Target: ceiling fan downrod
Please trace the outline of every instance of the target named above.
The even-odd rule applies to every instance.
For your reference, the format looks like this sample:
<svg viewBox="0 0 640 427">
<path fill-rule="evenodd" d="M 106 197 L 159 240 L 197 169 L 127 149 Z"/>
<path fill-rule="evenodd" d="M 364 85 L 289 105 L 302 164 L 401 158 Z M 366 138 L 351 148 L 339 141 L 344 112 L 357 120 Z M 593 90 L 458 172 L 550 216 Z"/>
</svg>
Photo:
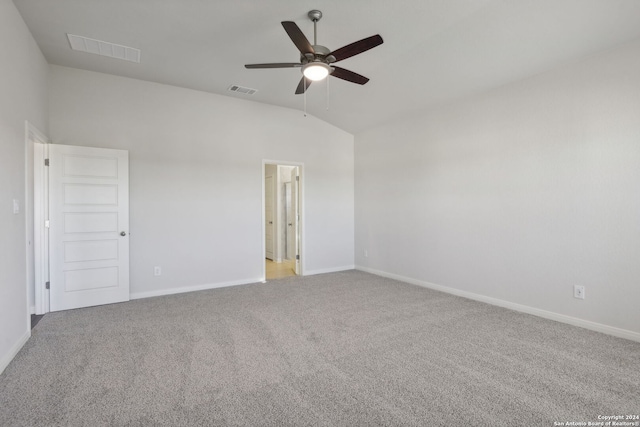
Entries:
<svg viewBox="0 0 640 427">
<path fill-rule="evenodd" d="M 312 10 L 308 12 L 308 16 L 310 20 L 314 23 L 314 45 L 317 45 L 317 23 L 322 17 L 322 12 L 318 10 Z"/>
</svg>

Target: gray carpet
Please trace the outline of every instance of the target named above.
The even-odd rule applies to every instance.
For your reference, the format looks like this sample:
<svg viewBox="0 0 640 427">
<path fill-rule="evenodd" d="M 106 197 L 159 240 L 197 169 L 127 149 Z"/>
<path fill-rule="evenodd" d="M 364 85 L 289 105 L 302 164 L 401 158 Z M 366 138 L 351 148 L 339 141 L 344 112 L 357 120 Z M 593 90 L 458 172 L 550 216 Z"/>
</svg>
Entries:
<svg viewBox="0 0 640 427">
<path fill-rule="evenodd" d="M 149 425 L 318 426 L 553 426 L 555 422 L 596 422 L 599 416 L 640 414 L 640 344 L 356 271 L 343 272 L 157 298 L 46 315 L 33 330 L 33 336 L 0 377 L 0 426 L 58 426 Z"/>
</svg>

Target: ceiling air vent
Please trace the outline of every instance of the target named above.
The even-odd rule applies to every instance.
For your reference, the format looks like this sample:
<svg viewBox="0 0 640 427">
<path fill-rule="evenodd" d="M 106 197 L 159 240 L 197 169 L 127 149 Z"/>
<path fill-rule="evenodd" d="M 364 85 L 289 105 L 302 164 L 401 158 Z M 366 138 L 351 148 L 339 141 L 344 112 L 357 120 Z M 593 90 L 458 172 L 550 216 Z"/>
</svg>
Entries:
<svg viewBox="0 0 640 427">
<path fill-rule="evenodd" d="M 109 57 L 137 63 L 140 63 L 140 50 L 135 48 L 98 40 L 75 35 L 67 34 L 71 48 L 75 50 Z"/>
<path fill-rule="evenodd" d="M 243 94 L 248 95 L 253 95 L 259 90 L 240 86 L 236 85 L 230 85 L 228 89 L 229 91 Z"/>
</svg>

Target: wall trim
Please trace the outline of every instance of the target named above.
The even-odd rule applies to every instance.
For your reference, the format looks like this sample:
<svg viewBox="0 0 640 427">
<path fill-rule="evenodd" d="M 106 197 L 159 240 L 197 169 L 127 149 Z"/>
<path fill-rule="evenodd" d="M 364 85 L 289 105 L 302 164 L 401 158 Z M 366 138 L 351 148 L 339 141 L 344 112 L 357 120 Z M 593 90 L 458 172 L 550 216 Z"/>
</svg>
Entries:
<svg viewBox="0 0 640 427">
<path fill-rule="evenodd" d="M 204 284 L 192 286 L 170 288 L 144 292 L 136 292 L 130 293 L 130 300 L 140 299 L 153 297 L 171 295 L 192 292 L 226 287 L 250 284 L 259 283 L 265 280 L 261 278 L 254 278 L 250 279 L 246 279 L 234 281 L 208 284 Z"/>
<path fill-rule="evenodd" d="M 140 299 L 161 296 L 171 295 L 204 290 L 235 286 L 259 283 L 265 283 L 265 278 L 253 278 L 234 281 L 209 284 L 196 285 L 194 286 L 179 287 L 143 292 L 132 292 L 130 295 L 130 300 Z M 305 272 L 305 276 L 351 270 L 355 268 L 354 264 L 346 266 L 308 271 Z"/>
<path fill-rule="evenodd" d="M 0 375 L 6 368 L 22 348 L 24 346 L 31 336 L 31 331 L 30 327 L 9 350 L 7 354 L 3 355 L 0 361 Z"/>
<path fill-rule="evenodd" d="M 411 278 L 362 266 L 355 266 L 357 270 L 427 288 L 470 299 L 528 314 L 571 325 L 629 340 L 640 342 L 640 333 L 569 316 L 503 300 L 453 288 Z"/>
<path fill-rule="evenodd" d="M 306 270 L 304 275 L 307 276 L 321 274 L 338 272 L 350 270 L 354 270 L 356 267 L 353 265 L 346 265 L 348 266 L 343 266 L 331 268 L 322 269 L 310 270 Z"/>
</svg>

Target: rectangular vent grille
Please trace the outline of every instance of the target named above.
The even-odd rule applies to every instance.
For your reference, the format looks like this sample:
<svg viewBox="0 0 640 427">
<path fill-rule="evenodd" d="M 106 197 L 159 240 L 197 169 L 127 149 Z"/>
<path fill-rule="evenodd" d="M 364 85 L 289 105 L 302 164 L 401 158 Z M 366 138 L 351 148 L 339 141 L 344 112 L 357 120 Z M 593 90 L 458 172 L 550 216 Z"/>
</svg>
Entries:
<svg viewBox="0 0 640 427">
<path fill-rule="evenodd" d="M 135 48 L 98 40 L 75 35 L 67 34 L 71 48 L 75 50 L 100 55 L 132 62 L 140 63 L 140 50 Z"/>
<path fill-rule="evenodd" d="M 231 85 L 228 89 L 229 91 L 243 94 L 248 95 L 253 95 L 259 90 L 240 86 L 236 85 Z"/>
</svg>

